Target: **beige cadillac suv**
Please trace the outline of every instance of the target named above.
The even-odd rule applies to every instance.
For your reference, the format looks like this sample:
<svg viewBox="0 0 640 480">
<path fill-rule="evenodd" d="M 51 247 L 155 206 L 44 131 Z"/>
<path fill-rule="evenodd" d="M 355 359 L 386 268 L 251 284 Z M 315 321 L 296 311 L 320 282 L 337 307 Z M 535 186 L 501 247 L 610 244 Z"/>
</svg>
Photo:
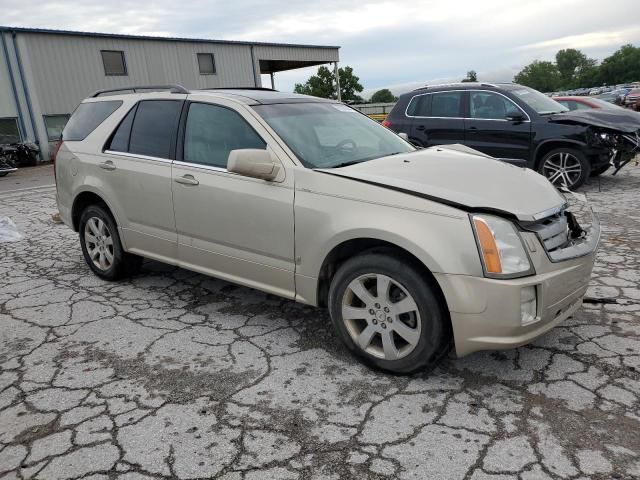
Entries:
<svg viewBox="0 0 640 480">
<path fill-rule="evenodd" d="M 144 257 L 210 275 L 329 310 L 338 338 L 365 363 L 391 372 L 408 373 L 438 360 L 452 343 L 458 356 L 480 350 L 512 347 L 525 344 L 560 323 L 579 308 L 591 274 L 600 231 L 597 221 L 580 224 L 569 203 L 544 177 L 530 170 L 511 166 L 460 145 L 416 149 L 399 136 L 351 108 L 335 101 L 259 89 L 224 89 L 190 92 L 177 85 L 162 91 L 158 88 L 100 91 L 81 103 L 66 126 L 55 164 L 59 212 L 65 223 L 78 232 L 86 264 L 100 277 L 112 281 L 135 272 Z"/>
</svg>

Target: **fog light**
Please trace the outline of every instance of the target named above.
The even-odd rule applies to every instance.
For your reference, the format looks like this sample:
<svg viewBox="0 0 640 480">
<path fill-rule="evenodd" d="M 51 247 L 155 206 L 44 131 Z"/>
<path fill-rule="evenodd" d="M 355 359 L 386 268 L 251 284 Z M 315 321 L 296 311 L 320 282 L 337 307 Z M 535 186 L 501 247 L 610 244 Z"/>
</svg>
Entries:
<svg viewBox="0 0 640 480">
<path fill-rule="evenodd" d="M 537 321 L 537 303 L 536 286 L 528 286 L 521 289 L 521 325 L 528 325 Z"/>
</svg>

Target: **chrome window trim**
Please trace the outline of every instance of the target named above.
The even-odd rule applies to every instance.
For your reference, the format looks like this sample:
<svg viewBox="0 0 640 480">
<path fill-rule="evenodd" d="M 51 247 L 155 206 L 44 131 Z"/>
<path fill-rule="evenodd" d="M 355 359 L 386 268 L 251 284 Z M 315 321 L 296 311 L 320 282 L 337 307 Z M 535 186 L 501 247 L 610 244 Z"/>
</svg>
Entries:
<svg viewBox="0 0 640 480">
<path fill-rule="evenodd" d="M 217 172 L 227 173 L 233 175 L 238 175 L 234 172 L 231 172 L 225 168 L 209 165 L 191 162 L 181 161 L 176 160 L 172 163 L 178 166 L 198 168 L 207 170 Z"/>
<path fill-rule="evenodd" d="M 511 99 L 502 93 L 493 90 L 479 89 L 458 89 L 454 90 L 443 90 L 435 92 L 427 92 L 414 95 L 405 108 L 405 117 L 410 118 L 454 119 L 488 121 L 493 121 L 510 122 L 509 120 L 503 119 L 490 119 L 466 117 L 446 117 L 424 116 L 408 115 L 408 108 L 416 97 L 440 93 L 455 92 L 484 92 L 495 93 L 502 96 L 512 103 L 519 110 L 526 116 L 526 120 L 524 120 L 520 123 L 527 123 L 531 122 L 531 118 L 526 111 L 525 111 Z"/>
<path fill-rule="evenodd" d="M 105 150 L 104 153 L 107 154 L 126 157 L 131 158 L 161 162 L 166 163 L 172 163 L 174 160 L 164 158 L 144 155 L 140 154 L 136 154 L 127 152 L 122 152 L 110 150 Z"/>
</svg>

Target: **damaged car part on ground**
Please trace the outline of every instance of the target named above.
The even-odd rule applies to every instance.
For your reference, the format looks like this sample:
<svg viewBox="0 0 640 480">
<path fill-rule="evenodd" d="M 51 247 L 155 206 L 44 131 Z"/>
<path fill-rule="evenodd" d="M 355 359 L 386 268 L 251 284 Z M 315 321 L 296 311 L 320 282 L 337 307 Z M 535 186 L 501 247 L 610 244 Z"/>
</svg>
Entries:
<svg viewBox="0 0 640 480">
<path fill-rule="evenodd" d="M 66 126 L 55 164 L 58 204 L 62 221 L 79 233 L 82 251 L 89 267 L 101 278 L 115 280 L 136 271 L 142 256 L 231 281 L 311 305 L 328 308 L 338 336 L 352 352 L 369 365 L 391 372 L 407 373 L 437 362 L 452 344 L 459 356 L 482 350 L 524 345 L 561 322 L 579 308 L 589 281 L 599 237 L 598 221 L 577 219 L 579 211 L 541 175 L 488 157 L 464 146 L 417 149 L 367 117 L 339 102 L 266 90 L 217 90 L 189 92 L 172 86 L 170 91 L 96 96 L 82 102 Z"/>
<path fill-rule="evenodd" d="M 618 170 L 632 159 L 639 151 L 637 134 L 640 129 L 640 114 L 631 111 L 579 110 L 572 111 L 554 100 L 535 90 L 515 84 L 460 83 L 423 87 L 401 96 L 383 124 L 396 132 L 405 134 L 413 144 L 423 147 L 460 143 L 498 159 L 515 165 L 527 167 L 540 172 L 556 185 L 576 189 L 592 175 L 601 175 L 611 166 Z"/>
</svg>

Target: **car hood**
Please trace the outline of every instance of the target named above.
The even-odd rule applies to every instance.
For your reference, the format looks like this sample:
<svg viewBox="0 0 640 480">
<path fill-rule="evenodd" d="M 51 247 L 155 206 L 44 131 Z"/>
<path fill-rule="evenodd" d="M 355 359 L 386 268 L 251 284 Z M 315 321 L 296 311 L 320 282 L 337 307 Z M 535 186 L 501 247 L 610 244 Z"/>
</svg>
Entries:
<svg viewBox="0 0 640 480">
<path fill-rule="evenodd" d="M 534 171 L 508 164 L 461 145 L 448 145 L 418 150 L 410 153 L 393 155 L 341 168 L 317 170 L 325 173 L 335 175 L 419 196 L 468 211 L 488 212 L 515 217 L 523 221 L 531 221 L 543 218 L 555 212 L 565 204 L 565 200 L 548 180 Z"/>
<path fill-rule="evenodd" d="M 559 123 L 566 123 L 593 126 L 625 133 L 637 132 L 640 128 L 640 113 L 621 109 L 618 111 L 598 109 L 591 109 L 589 110 L 576 110 L 568 112 L 551 115 L 548 117 L 549 121 Z"/>
</svg>

